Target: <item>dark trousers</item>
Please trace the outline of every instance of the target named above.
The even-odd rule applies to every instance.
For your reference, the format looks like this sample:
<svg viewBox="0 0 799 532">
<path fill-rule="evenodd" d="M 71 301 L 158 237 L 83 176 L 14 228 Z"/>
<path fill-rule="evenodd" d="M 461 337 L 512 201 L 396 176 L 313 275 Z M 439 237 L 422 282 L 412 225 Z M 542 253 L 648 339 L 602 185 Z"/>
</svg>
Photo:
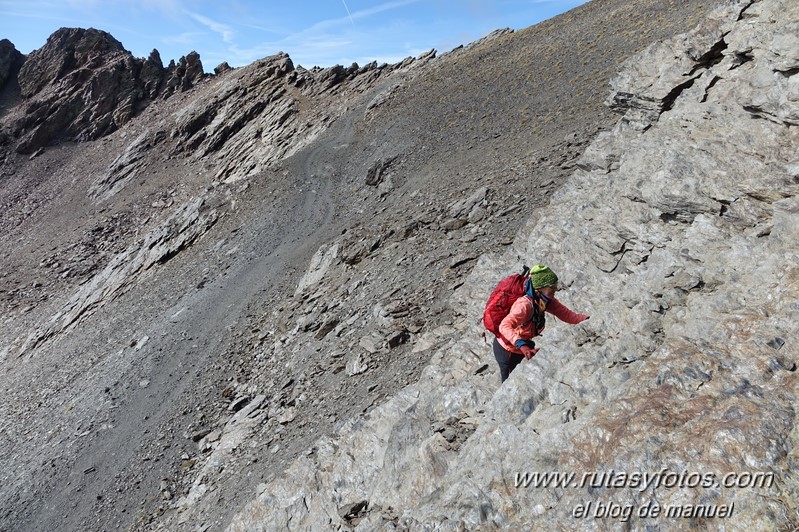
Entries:
<svg viewBox="0 0 799 532">
<path fill-rule="evenodd" d="M 524 360 L 524 356 L 520 354 L 512 353 L 503 348 L 496 338 L 493 340 L 493 351 L 500 370 L 501 382 L 504 382 L 515 368 L 520 363 Z"/>
</svg>

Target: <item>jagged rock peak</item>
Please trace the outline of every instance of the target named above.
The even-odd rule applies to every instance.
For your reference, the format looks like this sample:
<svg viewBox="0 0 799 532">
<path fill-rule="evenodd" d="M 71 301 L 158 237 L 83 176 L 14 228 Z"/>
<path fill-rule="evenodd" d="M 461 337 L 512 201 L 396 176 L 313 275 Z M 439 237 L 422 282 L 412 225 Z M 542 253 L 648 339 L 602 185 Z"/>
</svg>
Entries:
<svg viewBox="0 0 799 532">
<path fill-rule="evenodd" d="M 223 62 L 214 68 L 214 74 L 219 75 L 233 70 L 233 66 L 232 68 L 228 63 L 229 62 Z"/>
<path fill-rule="evenodd" d="M 87 29 L 77 28 L 61 28 L 51 35 L 44 46 L 31 53 L 20 71 L 20 85 L 22 97 L 27 98 L 41 91 L 47 84 L 60 79 L 78 68 L 95 68 L 107 62 L 108 58 L 118 53 L 128 53 L 122 44 L 107 32 L 91 28 Z"/>
<path fill-rule="evenodd" d="M 25 57 L 16 49 L 14 44 L 7 39 L 2 39 L 0 42 L 0 89 L 4 86 L 6 81 L 12 76 L 15 69 L 20 67 Z"/>
<path fill-rule="evenodd" d="M 171 61 L 168 68 L 167 79 L 164 96 L 167 97 L 177 91 L 185 91 L 192 87 L 197 81 L 201 80 L 204 74 L 203 66 L 199 54 L 195 51 L 191 51 L 190 53 L 180 58 L 176 65 L 174 61 Z"/>
<path fill-rule="evenodd" d="M 165 69 L 159 53 L 154 49 L 147 59 L 135 58 L 121 43 L 108 33 L 97 29 L 61 28 L 50 36 L 43 47 L 32 52 L 24 61 L 17 75 L 10 67 L 8 77 L 16 75 L 24 103 L 10 129 L 19 141 L 16 149 L 21 153 L 29 153 L 64 139 L 81 141 L 96 139 L 114 131 L 144 109 L 153 99 L 188 90 L 205 76 L 198 52 L 191 52 Z M 4 64 L 0 53 L 0 67 Z"/>
</svg>

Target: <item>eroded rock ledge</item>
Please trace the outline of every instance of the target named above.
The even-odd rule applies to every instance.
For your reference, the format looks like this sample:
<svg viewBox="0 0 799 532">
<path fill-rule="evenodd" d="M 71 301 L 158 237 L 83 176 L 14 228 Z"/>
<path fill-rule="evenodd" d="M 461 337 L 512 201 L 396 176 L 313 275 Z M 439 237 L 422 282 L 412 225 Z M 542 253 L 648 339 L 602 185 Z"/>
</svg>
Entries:
<svg viewBox="0 0 799 532">
<path fill-rule="evenodd" d="M 233 520 L 228 530 L 433 528 L 608 529 L 622 525 L 618 519 L 576 519 L 571 512 L 579 505 L 735 505 L 732 518 L 721 520 L 632 518 L 632 528 L 709 526 L 737 530 L 776 529 L 795 519 L 799 496 L 793 477 L 796 473 L 797 348 L 791 343 L 799 313 L 799 260 L 795 243 L 799 234 L 799 141 L 794 126 L 799 107 L 794 88 L 799 65 L 799 46 L 794 45 L 799 6 L 787 0 L 728 2 L 697 30 L 653 46 L 626 64 L 614 85 L 613 106 L 626 114 L 612 132 L 600 135 L 586 152 L 570 182 L 556 194 L 549 209 L 527 222 L 508 256 L 482 256 L 466 284 L 457 291 L 452 304 L 464 318 L 450 330 L 424 334 L 417 344 L 438 347 L 421 379 L 368 414 L 345 424 L 334 438 L 323 438 L 278 478 L 261 486 L 257 497 Z M 581 327 L 550 324 L 534 363 L 524 363 L 500 389 L 492 357 L 474 322 L 493 283 L 521 263 L 545 260 L 560 274 L 565 288 L 561 300 L 593 317 Z M 540 489 L 516 486 L 515 474 L 538 471 L 656 473 L 662 470 L 714 474 L 761 472 L 775 476 L 770 488 L 685 487 L 580 487 Z"/>
</svg>

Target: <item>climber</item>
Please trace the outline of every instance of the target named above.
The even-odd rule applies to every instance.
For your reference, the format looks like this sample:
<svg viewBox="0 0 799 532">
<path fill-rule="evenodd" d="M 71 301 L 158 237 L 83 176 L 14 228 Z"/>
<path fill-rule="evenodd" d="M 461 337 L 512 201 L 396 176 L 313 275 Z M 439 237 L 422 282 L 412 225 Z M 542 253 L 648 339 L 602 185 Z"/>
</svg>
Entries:
<svg viewBox="0 0 799 532">
<path fill-rule="evenodd" d="M 540 348 L 536 348 L 533 339 L 543 331 L 545 324 L 544 311 L 549 312 L 562 321 L 571 324 L 577 324 L 587 320 L 589 316 L 574 312 L 558 301 L 554 296 L 558 288 L 558 277 L 548 266 L 538 264 L 531 269 L 524 286 L 525 293 L 514 302 L 508 314 L 500 323 L 499 330 L 501 334 L 494 339 L 493 351 L 500 368 L 501 381 L 504 382 L 519 363 L 524 359 L 528 360 L 535 356 Z"/>
</svg>

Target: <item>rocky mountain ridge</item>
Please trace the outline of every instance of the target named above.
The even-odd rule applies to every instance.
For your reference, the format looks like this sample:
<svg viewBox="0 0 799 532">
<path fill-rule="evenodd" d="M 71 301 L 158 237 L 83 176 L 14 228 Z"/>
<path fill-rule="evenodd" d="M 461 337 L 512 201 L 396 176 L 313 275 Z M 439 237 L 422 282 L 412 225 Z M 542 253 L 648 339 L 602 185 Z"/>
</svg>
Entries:
<svg viewBox="0 0 799 532">
<path fill-rule="evenodd" d="M 694 25 L 710 2 L 598 1 L 521 32 L 498 32 L 472 45 L 438 56 L 431 53 L 394 65 L 302 70 L 280 54 L 235 71 L 223 69 L 185 91 L 155 100 L 119 129 L 96 141 L 52 145 L 32 158 L 13 152 L 14 138 L 6 144 L 2 169 L 3 247 L 11 251 L 0 271 L 5 309 L 2 341 L 3 387 L 9 400 L 0 411 L 3 430 L 3 526 L 50 530 L 55 522 L 65 529 L 219 529 L 254 518 L 240 506 L 251 499 L 259 482 L 278 490 L 297 456 L 314 456 L 320 433 L 338 439 L 405 394 L 456 331 L 466 331 L 469 303 L 448 303 L 453 289 L 480 291 L 469 277 L 485 250 L 512 245 L 520 228 L 526 230 L 532 207 L 539 213 L 578 164 L 590 138 L 617 120 L 601 106 L 607 81 L 630 50 Z M 451 452 L 468 447 L 485 421 L 464 411 L 432 421 Z M 341 501 L 333 526 L 351 526 L 371 511 L 364 525 L 394 522 L 392 511 L 376 511 L 377 498 Z M 473 370 L 485 380 L 485 401 L 496 384 L 490 359 Z M 521 260 L 515 256 L 492 269 L 494 278 Z M 394 506 L 397 518 L 412 519 L 410 507 Z M 596 156 L 615 165 L 614 154 Z M 14 97 L 6 86 L 3 102 Z"/>
<path fill-rule="evenodd" d="M 9 69 L 6 76 L 0 77 L 0 90 L 7 84 L 17 87 L 21 104 L 0 134 L 4 145 L 15 139 L 15 149 L 21 153 L 29 154 L 60 140 L 95 140 L 114 131 L 140 113 L 151 102 L 158 97 L 167 98 L 176 91 L 184 91 L 203 78 L 203 68 L 198 54 L 193 52 L 181 58 L 177 64 L 173 60 L 165 69 L 157 50 L 153 50 L 146 60 L 135 58 L 111 34 L 95 29 L 63 28 L 53 33 L 43 47 L 24 57 L 6 40 L 8 52 L 20 66 L 14 76 Z"/>
</svg>

